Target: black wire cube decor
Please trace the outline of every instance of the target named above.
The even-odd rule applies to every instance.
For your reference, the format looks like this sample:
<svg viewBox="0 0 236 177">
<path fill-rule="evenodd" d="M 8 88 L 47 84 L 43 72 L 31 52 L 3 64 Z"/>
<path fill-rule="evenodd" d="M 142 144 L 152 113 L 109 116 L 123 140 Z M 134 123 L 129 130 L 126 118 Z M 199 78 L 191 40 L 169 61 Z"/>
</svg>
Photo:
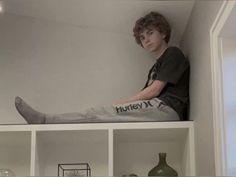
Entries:
<svg viewBox="0 0 236 177">
<path fill-rule="evenodd" d="M 90 177 L 91 175 L 91 169 L 88 163 L 66 163 L 62 164 L 58 164 L 58 176 L 69 177 Z"/>
</svg>

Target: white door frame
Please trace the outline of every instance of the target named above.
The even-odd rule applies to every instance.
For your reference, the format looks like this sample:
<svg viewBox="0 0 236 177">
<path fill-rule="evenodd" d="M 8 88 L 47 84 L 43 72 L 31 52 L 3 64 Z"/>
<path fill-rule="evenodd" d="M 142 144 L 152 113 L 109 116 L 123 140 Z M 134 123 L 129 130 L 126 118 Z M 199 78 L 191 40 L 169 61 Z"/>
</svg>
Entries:
<svg viewBox="0 0 236 177">
<path fill-rule="evenodd" d="M 214 133 L 215 167 L 215 176 L 227 176 L 227 167 L 226 150 L 226 146 L 224 114 L 224 107 L 223 102 L 224 104 L 223 93 L 223 83 L 222 76 L 223 78 L 222 65 L 222 49 L 220 37 L 220 33 L 233 8 L 236 3 L 236 1 L 225 0 L 222 5 L 210 30 L 211 60 L 212 82 L 212 89 L 213 121 Z"/>
</svg>

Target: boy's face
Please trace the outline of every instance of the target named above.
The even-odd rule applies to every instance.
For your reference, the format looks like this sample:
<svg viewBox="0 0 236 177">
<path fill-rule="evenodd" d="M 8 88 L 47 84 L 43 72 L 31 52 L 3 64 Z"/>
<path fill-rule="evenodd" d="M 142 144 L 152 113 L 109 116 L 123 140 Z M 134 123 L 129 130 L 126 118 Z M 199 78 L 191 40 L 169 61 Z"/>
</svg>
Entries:
<svg viewBox="0 0 236 177">
<path fill-rule="evenodd" d="M 140 35 L 140 40 L 142 45 L 145 50 L 149 52 L 154 53 L 158 52 L 161 47 L 165 44 L 166 46 L 166 43 L 164 39 L 165 38 L 165 34 L 160 33 L 159 31 L 152 27 L 145 29 Z"/>
</svg>

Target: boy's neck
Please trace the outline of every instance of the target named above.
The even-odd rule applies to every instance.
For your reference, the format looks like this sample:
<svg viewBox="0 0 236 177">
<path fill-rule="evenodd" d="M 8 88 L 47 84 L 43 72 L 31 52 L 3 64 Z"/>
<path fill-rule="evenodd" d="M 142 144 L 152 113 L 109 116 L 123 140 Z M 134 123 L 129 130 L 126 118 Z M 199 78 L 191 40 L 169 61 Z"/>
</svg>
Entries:
<svg viewBox="0 0 236 177">
<path fill-rule="evenodd" d="M 159 49 L 157 50 L 159 51 L 155 51 L 153 54 L 156 59 L 159 59 L 160 57 L 165 51 L 168 47 L 168 44 L 164 43 L 166 44 L 161 45 Z"/>
</svg>

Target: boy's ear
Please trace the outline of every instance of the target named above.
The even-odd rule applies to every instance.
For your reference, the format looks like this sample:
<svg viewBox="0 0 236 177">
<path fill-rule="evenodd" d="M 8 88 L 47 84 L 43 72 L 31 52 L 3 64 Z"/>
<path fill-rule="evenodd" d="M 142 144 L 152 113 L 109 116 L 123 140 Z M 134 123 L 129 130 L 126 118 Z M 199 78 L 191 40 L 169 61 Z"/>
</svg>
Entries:
<svg viewBox="0 0 236 177">
<path fill-rule="evenodd" d="M 166 38 L 166 34 L 162 33 L 162 38 L 165 39 Z"/>
</svg>

